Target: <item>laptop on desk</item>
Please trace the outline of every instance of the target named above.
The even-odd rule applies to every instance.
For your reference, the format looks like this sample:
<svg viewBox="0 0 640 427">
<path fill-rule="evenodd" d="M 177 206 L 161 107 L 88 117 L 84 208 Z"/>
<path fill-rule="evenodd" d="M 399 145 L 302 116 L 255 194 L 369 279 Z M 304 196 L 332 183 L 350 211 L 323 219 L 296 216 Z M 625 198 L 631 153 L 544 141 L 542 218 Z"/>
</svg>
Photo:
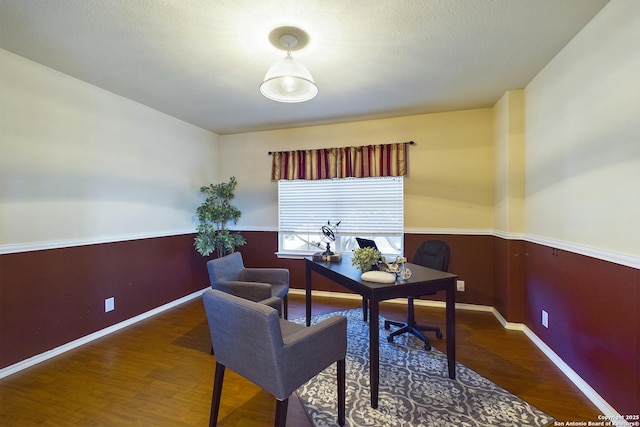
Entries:
<svg viewBox="0 0 640 427">
<path fill-rule="evenodd" d="M 360 248 L 372 247 L 373 248 L 377 250 L 378 250 L 377 246 L 375 242 L 375 241 L 368 239 L 356 237 L 356 240 Z"/>
</svg>

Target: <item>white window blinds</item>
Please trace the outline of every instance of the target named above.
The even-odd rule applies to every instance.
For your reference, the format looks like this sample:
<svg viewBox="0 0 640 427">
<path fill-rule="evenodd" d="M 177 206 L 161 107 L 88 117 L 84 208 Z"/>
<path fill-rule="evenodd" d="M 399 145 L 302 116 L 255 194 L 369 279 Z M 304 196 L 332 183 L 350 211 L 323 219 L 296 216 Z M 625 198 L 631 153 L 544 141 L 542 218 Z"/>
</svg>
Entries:
<svg viewBox="0 0 640 427">
<path fill-rule="evenodd" d="M 403 177 L 386 177 L 384 178 L 368 178 L 321 180 L 279 180 L 279 251 L 288 253 L 315 252 L 320 248 L 324 250 L 321 227 L 329 222 L 333 225 L 340 222 L 336 230 L 337 234 L 336 242 L 332 244 L 332 249 L 340 251 L 351 250 L 355 241 L 355 237 L 365 237 L 374 239 L 384 254 L 400 254 L 402 250 L 403 222 Z"/>
</svg>

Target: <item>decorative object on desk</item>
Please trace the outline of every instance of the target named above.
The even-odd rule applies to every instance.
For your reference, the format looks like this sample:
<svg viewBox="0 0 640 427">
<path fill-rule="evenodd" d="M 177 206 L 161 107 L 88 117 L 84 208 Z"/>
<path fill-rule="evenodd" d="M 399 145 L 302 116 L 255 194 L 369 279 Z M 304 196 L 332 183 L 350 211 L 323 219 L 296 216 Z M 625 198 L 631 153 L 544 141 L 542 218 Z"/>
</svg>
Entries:
<svg viewBox="0 0 640 427">
<path fill-rule="evenodd" d="M 361 280 L 379 283 L 392 283 L 396 282 L 396 275 L 390 272 L 382 271 L 371 270 L 369 271 L 363 272 L 361 276 Z"/>
<path fill-rule="evenodd" d="M 382 260 L 379 265 L 380 270 L 388 272 L 394 274 L 397 278 L 398 276 L 403 280 L 407 280 L 411 277 L 412 273 L 410 269 L 404 265 L 407 261 L 407 258 L 398 256 L 393 263 L 387 263 L 384 257 L 382 257 Z"/>
<path fill-rule="evenodd" d="M 378 410 L 370 407 L 369 380 L 369 329 L 367 323 L 362 321 L 362 309 L 351 309 L 312 317 L 312 325 L 328 317 L 340 314 L 347 317 L 347 331 L 346 426 L 436 426 L 457 427 L 463 425 L 482 427 L 495 426 L 532 426 L 539 427 L 553 425 L 554 419 L 523 400 L 507 391 L 460 363 L 456 363 L 457 380 L 448 379 L 446 355 L 434 348 L 431 352 L 423 352 L 423 343 L 411 335 L 397 337 L 398 344 L 387 343 L 386 337 L 388 333 L 382 327 L 384 318 L 380 316 L 380 393 Z M 334 425 L 337 411 L 335 385 L 335 364 L 297 390 L 301 402 L 315 426 Z M 305 323 L 304 318 L 295 321 Z"/>
<path fill-rule="evenodd" d="M 339 221 L 333 226 L 329 220 L 327 224 L 322 226 L 321 229 L 323 236 L 322 240 L 325 244 L 326 250 L 321 253 L 317 253 L 313 254 L 313 260 L 318 261 L 337 262 L 341 260 L 341 254 L 337 254 L 331 251 L 331 243 L 335 242 L 336 238 L 337 228 L 340 225 L 341 221 Z M 318 246 L 320 245 L 318 242 Z"/>
<path fill-rule="evenodd" d="M 226 226 L 231 221 L 236 224 L 241 215 L 241 211 L 229 203 L 234 197 L 234 191 L 237 184 L 237 179 L 233 175 L 227 183 L 211 184 L 200 188 L 200 192 L 205 195 L 206 199 L 196 210 L 198 219 L 197 232 L 194 243 L 195 248 L 201 255 L 206 256 L 216 251 L 219 258 L 235 251 L 235 248 L 246 243 L 245 237 L 238 233 L 232 233 Z"/>
<path fill-rule="evenodd" d="M 382 257 L 382 254 L 376 248 L 372 247 L 365 247 L 363 248 L 358 248 L 353 250 L 352 265 L 356 266 L 363 272 L 365 272 L 373 269 L 373 267 L 378 265 L 378 263 Z"/>
</svg>

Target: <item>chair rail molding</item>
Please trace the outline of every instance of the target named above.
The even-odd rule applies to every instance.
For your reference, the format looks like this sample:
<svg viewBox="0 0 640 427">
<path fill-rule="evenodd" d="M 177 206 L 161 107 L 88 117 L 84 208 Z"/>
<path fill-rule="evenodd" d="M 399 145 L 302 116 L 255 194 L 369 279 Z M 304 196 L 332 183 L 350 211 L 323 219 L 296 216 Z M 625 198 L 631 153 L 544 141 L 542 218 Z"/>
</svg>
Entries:
<svg viewBox="0 0 640 427">
<path fill-rule="evenodd" d="M 602 260 L 630 267 L 640 269 L 640 256 L 638 256 L 612 251 L 574 243 L 557 240 L 541 236 L 531 235 L 527 235 L 525 240 L 529 242 L 551 247 Z"/>
<path fill-rule="evenodd" d="M 6 244 L 0 245 L 0 255 L 25 252 L 53 249 L 58 249 L 99 244 L 148 239 L 148 238 L 167 237 L 195 233 L 195 227 L 194 229 L 170 230 L 155 232 L 133 234 L 102 236 L 88 237 L 84 238 L 34 242 L 13 244 Z"/>
<path fill-rule="evenodd" d="M 535 235 L 516 233 L 511 233 L 499 230 L 485 229 L 443 228 L 432 229 L 426 228 L 405 228 L 404 233 L 409 234 L 442 235 L 479 235 L 492 236 L 507 240 L 521 240 L 555 248 L 630 267 L 640 269 L 640 256 L 612 251 Z M 135 234 L 89 237 L 85 238 L 0 245 L 0 255 L 6 254 L 72 247 L 115 242 L 137 240 L 160 237 L 167 237 L 195 233 L 195 228 L 191 229 L 173 230 Z M 247 231 L 278 232 L 278 226 L 252 226 L 236 225 L 230 230 L 237 231 Z"/>
</svg>

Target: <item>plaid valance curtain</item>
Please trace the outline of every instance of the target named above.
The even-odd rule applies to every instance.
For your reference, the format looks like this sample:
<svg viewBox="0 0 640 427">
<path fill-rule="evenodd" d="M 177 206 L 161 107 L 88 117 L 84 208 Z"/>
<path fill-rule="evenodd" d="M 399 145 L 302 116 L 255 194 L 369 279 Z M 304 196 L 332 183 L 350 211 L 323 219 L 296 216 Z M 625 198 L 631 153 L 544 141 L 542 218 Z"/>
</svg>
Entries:
<svg viewBox="0 0 640 427">
<path fill-rule="evenodd" d="M 293 180 L 297 179 L 314 180 L 337 178 L 405 176 L 407 172 L 408 146 L 411 142 L 353 147 L 344 147 L 308 150 L 285 151 L 272 153 L 272 180 Z"/>
</svg>

